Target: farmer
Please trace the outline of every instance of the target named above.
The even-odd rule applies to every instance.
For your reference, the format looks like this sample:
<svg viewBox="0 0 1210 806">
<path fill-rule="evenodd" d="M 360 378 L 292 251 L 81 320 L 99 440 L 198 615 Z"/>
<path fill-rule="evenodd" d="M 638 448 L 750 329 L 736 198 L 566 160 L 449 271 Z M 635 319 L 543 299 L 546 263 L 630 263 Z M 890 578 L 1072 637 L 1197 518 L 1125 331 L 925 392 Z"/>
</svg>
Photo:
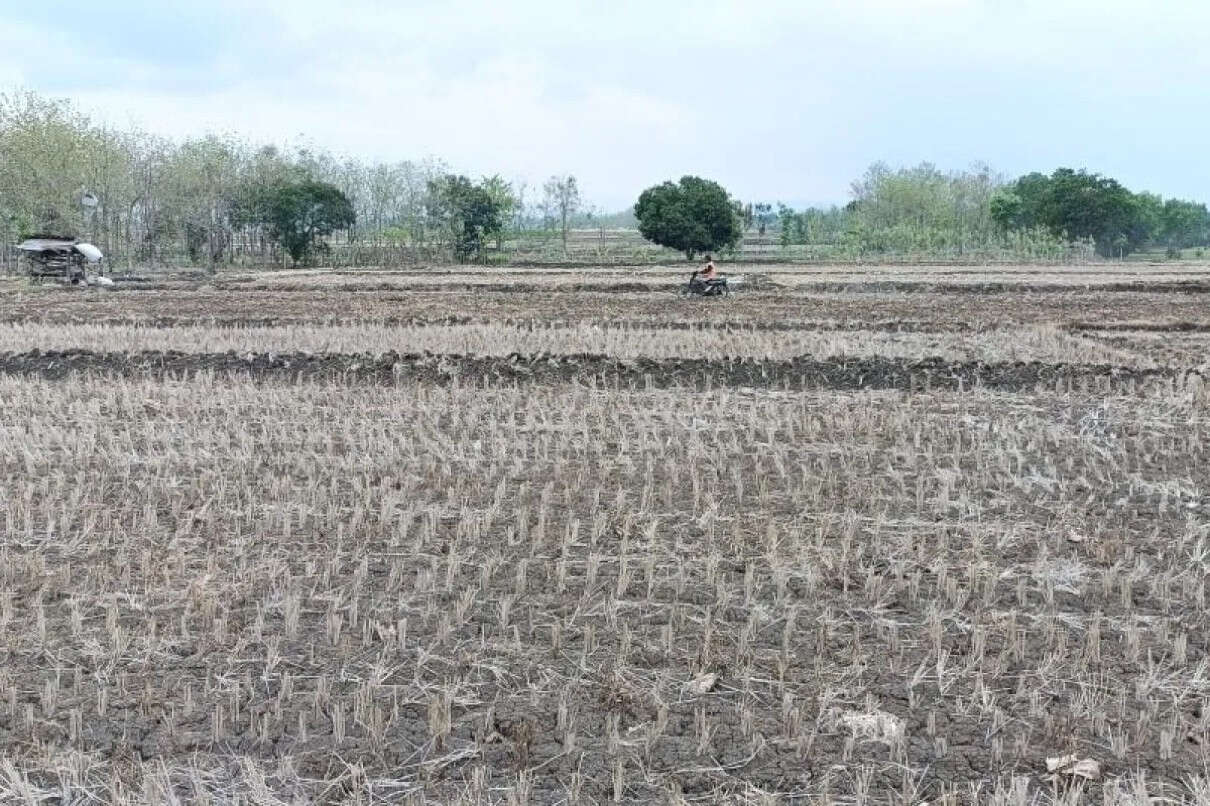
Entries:
<svg viewBox="0 0 1210 806">
<path fill-rule="evenodd" d="M 695 288 L 697 293 L 703 293 L 709 295 L 719 294 L 719 288 L 725 285 L 726 281 L 720 277 L 711 255 L 706 254 L 706 265 L 701 269 L 694 270 L 690 275 L 689 288 L 692 292 Z"/>
</svg>

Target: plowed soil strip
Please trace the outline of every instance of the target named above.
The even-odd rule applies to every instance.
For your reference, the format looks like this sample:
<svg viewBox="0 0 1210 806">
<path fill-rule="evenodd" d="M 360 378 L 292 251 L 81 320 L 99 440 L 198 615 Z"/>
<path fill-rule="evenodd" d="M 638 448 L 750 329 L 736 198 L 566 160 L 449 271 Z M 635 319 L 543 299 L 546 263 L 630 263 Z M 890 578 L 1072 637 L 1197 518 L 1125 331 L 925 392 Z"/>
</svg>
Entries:
<svg viewBox="0 0 1210 806">
<path fill-rule="evenodd" d="M 1210 282 L 1200 280 L 1163 282 L 1133 281 L 1075 283 L 981 282 L 962 283 L 906 280 L 854 280 L 850 281 L 826 281 L 783 284 L 770 280 L 758 285 L 739 285 L 734 292 L 738 294 L 759 290 L 781 289 L 799 293 L 887 293 L 1006 294 L 1043 294 L 1090 290 L 1100 292 L 1210 294 Z M 401 282 L 339 283 L 325 284 L 322 290 L 330 292 L 358 293 L 414 291 L 435 292 L 479 292 L 545 294 L 577 294 L 590 292 L 637 293 L 675 293 L 684 283 L 622 281 L 612 282 L 601 280 L 593 282 L 432 282 L 416 283 L 413 288 Z M 279 293 L 316 293 L 315 284 L 287 282 L 236 284 L 215 283 L 217 290 L 255 290 Z"/>
<path fill-rule="evenodd" d="M 1164 323 L 1142 322 L 1076 322 L 1065 326 L 1065 329 L 1071 332 L 1140 332 L 1163 333 L 1210 333 L 1210 323 L 1200 322 L 1180 322 Z"/>
<path fill-rule="evenodd" d="M 458 323 L 464 319 L 483 321 L 633 321 L 647 327 L 671 320 L 695 322 L 786 323 L 829 321 L 858 323 L 857 329 L 871 329 L 866 323 L 901 322 L 939 323 L 937 330 L 967 330 L 953 323 L 965 323 L 976 329 L 1037 323 L 1062 327 L 1070 323 L 1088 323 L 1096 329 L 1107 323 L 1210 324 L 1210 308 L 1201 294 L 1106 294 L 1088 291 L 1034 295 L 920 294 L 811 294 L 738 293 L 725 300 L 682 300 L 666 294 L 547 294 L 531 296 L 482 292 L 445 293 L 399 292 L 377 294 L 238 292 L 192 291 L 188 292 L 132 291 L 119 294 L 59 288 L 53 291 L 0 296 L 0 322 L 30 322 L 96 324 L 141 323 L 167 327 L 191 324 L 319 324 L 372 321 L 394 324 Z"/>
<path fill-rule="evenodd" d="M 115 326 L 137 324 L 144 327 L 163 328 L 212 326 L 217 327 L 273 327 L 295 325 L 335 326 L 348 325 L 372 325 L 388 327 L 429 327 L 475 325 L 492 325 L 536 329 L 567 329 L 593 324 L 615 328 L 628 328 L 659 331 L 764 332 L 840 332 L 863 331 L 903 333 L 938 333 L 971 332 L 978 329 L 976 325 L 963 321 L 938 322 L 903 320 L 865 321 L 814 320 L 792 321 L 727 319 L 721 320 L 658 320 L 584 316 L 577 319 L 547 319 L 536 317 L 445 316 L 432 318 L 389 316 L 382 317 L 336 316 L 307 318 L 230 316 L 210 317 L 157 315 L 153 317 L 113 316 L 106 317 L 80 316 L 47 317 L 30 315 L 5 319 L 0 315 L 0 324 L 36 324 Z M 1090 325 L 1071 329 L 1108 329 Z M 1187 330 L 1191 327 L 1174 326 L 1173 330 Z M 1140 328 L 1124 327 L 1119 329 L 1135 330 Z"/>
<path fill-rule="evenodd" d="M 451 315 L 442 317 L 362 316 L 293 317 L 289 316 L 138 316 L 134 315 L 116 316 L 71 315 L 55 316 L 20 315 L 6 318 L 0 313 L 0 325 L 44 323 L 71 325 L 117 326 L 134 324 L 157 328 L 212 326 L 219 327 L 271 327 L 291 325 L 335 326 L 357 324 L 369 324 L 387 327 L 425 327 L 496 324 L 510 327 L 573 328 L 587 323 L 655 331 L 768 332 L 847 332 L 862 331 L 904 333 L 965 333 L 991 329 L 990 325 L 958 320 L 942 321 L 906 320 L 762 320 L 758 319 L 678 320 L 626 319 L 586 316 L 576 319 L 555 319 L 536 317 L 500 317 Z M 1179 321 L 1166 323 L 1144 322 L 1079 322 L 1057 325 L 1060 330 L 1074 333 L 1127 332 L 1184 333 L 1210 333 L 1210 322 Z"/>
<path fill-rule="evenodd" d="M 1153 369 L 1135 369 L 1106 365 L 1076 365 L 1033 362 L 1000 363 L 954 362 L 933 358 L 920 360 L 879 358 L 817 360 L 805 357 L 788 360 L 650 359 L 622 360 L 602 355 L 478 357 L 474 356 L 394 353 L 377 356 L 339 354 L 199 353 L 165 352 L 108 353 L 85 351 L 0 353 L 0 373 L 58 380 L 79 373 L 98 373 L 131 378 L 170 378 L 210 372 L 268 381 L 334 381 L 382 384 L 418 382 L 488 384 L 574 382 L 605 387 L 696 388 L 734 387 L 855 390 L 872 389 L 914 391 L 968 389 L 978 387 L 1002 391 L 1083 390 L 1097 392 L 1126 391 L 1183 381 L 1190 372 Z"/>
</svg>

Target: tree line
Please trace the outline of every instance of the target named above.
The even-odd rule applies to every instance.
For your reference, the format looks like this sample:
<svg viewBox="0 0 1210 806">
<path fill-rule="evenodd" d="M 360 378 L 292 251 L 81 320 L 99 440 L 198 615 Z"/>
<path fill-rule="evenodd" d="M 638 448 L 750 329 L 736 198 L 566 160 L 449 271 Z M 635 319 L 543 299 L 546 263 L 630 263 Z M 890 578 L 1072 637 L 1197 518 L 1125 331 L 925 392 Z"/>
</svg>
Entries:
<svg viewBox="0 0 1210 806">
<path fill-rule="evenodd" d="M 981 164 L 968 171 L 945 172 L 930 163 L 896 170 L 877 162 L 852 187 L 852 201 L 843 206 L 797 210 L 778 204 L 775 227 L 781 246 L 806 245 L 829 247 L 842 254 L 919 254 L 969 256 L 1005 253 L 1022 257 L 1057 257 L 1081 254 L 1120 257 L 1144 248 L 1163 248 L 1173 257 L 1185 248 L 1210 246 L 1210 212 L 1205 204 L 1128 190 L 1118 180 L 1085 170 L 1060 168 L 1048 175 L 1035 172 L 1010 181 Z"/>
<path fill-rule="evenodd" d="M 897 169 L 876 162 L 852 186 L 849 204 L 799 210 L 766 201 L 742 203 L 711 181 L 690 176 L 647 189 L 633 209 L 606 216 L 585 206 L 576 177 L 556 174 L 537 188 L 495 176 L 467 178 L 437 159 L 380 163 L 340 157 L 319 149 L 255 145 L 233 136 L 208 135 L 174 142 L 133 128 L 117 129 L 94 122 L 68 102 L 26 93 L 0 96 L 0 268 L 14 253 L 1 247 L 38 233 L 91 239 L 117 264 L 187 263 L 192 265 L 323 260 L 345 266 L 439 259 L 479 260 L 536 237 L 567 254 L 569 230 L 586 227 L 636 229 L 648 240 L 690 254 L 736 247 L 743 239 L 777 245 L 784 254 L 846 259 L 880 255 L 1061 260 L 1095 255 L 1121 257 L 1139 249 L 1160 247 L 1176 257 L 1183 249 L 1210 245 L 1210 215 L 1205 204 L 1131 191 L 1112 178 L 1069 167 L 1010 180 L 983 165 L 947 173 L 928 163 Z"/>
<path fill-rule="evenodd" d="M 371 262 L 391 248 L 406 250 L 406 258 L 432 259 L 447 255 L 472 260 L 513 232 L 542 230 L 564 240 L 582 210 L 580 190 L 572 175 L 553 176 L 539 189 L 493 176 L 472 179 L 457 174 L 439 159 L 378 163 L 338 157 L 319 149 L 255 145 L 234 136 L 209 135 L 176 142 L 135 129 L 117 129 L 94 122 L 67 101 L 26 93 L 0 95 L 0 245 L 9 245 L 38 233 L 91 239 L 116 263 L 187 263 L 213 266 L 244 261 L 305 260 L 332 246 L 359 251 Z"/>
</svg>

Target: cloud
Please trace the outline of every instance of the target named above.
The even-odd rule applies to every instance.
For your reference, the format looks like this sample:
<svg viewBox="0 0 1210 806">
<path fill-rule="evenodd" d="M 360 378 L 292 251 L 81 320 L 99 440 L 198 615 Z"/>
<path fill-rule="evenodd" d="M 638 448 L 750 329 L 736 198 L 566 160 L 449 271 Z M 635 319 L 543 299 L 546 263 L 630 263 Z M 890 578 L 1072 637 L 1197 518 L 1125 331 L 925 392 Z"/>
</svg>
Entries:
<svg viewBox="0 0 1210 806">
<path fill-rule="evenodd" d="M 1210 171 L 1188 161 L 1207 114 L 1199 77 L 1210 65 L 1199 38 L 1210 23 L 1210 4 L 1173 0 L 1163 10 L 1126 0 L 846 0 L 682 3 L 621 0 L 612 3 L 533 0 L 518 3 L 347 0 L 337 9 L 311 0 L 223 1 L 190 10 L 115 0 L 73 11 L 29 3 L 10 14 L 0 35 L 0 82 L 71 97 L 99 116 L 179 137 L 215 129 L 278 142 L 305 135 L 319 146 L 387 161 L 436 155 L 469 174 L 496 173 L 537 183 L 551 173 L 575 172 L 589 198 L 606 207 L 622 207 L 646 184 L 690 172 L 712 176 L 745 197 L 845 200 L 848 184 L 870 161 L 914 162 L 926 159 L 957 168 L 981 158 L 1010 173 L 1073 164 L 1116 173 L 1133 186 L 1210 198 Z M 48 36 L 65 45 L 47 60 L 41 49 Z"/>
</svg>

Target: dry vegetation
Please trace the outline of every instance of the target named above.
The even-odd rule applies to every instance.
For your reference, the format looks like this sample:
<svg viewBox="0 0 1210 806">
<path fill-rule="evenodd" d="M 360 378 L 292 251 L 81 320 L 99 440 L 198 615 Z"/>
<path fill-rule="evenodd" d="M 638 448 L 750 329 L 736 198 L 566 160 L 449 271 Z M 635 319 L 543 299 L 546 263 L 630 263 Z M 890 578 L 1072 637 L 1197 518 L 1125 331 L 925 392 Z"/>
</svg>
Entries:
<svg viewBox="0 0 1210 806">
<path fill-rule="evenodd" d="M 924 285 L 1007 285 L 1053 287 L 1125 285 L 1154 286 L 1160 284 L 1199 283 L 1207 281 L 1205 265 L 1131 264 L 1072 267 L 1022 266 L 856 266 L 852 264 L 799 266 L 764 263 L 727 263 L 727 273 L 744 278 L 756 277 L 789 289 L 820 284 L 918 283 Z M 340 288 L 345 290 L 450 286 L 488 287 L 511 284 L 525 284 L 554 289 L 571 284 L 581 288 L 608 287 L 620 283 L 652 288 L 682 281 L 693 267 L 689 264 L 604 267 L 588 273 L 582 268 L 539 266 L 525 268 L 432 270 L 389 270 L 355 269 L 337 271 L 306 269 L 226 274 L 220 283 L 249 289 L 318 288 Z"/>
<path fill-rule="evenodd" d="M 34 364 L 27 374 L 0 375 L 0 802 L 29 804 L 728 803 L 1210 803 L 1210 641 L 1205 604 L 1210 561 L 1210 395 L 1199 375 L 1167 386 L 897 392 L 606 386 L 587 378 L 497 384 L 487 377 L 422 381 L 300 381 L 251 373 L 119 378 L 94 370 L 50 381 Z M 235 290 L 98 294 L 60 290 L 0 298 L 0 353 L 42 350 L 601 352 L 616 356 L 709 356 L 713 339 L 741 356 L 888 355 L 966 360 L 1195 367 L 1200 341 L 1165 350 L 1143 324 L 1200 323 L 1197 296 L 1112 293 L 1119 329 L 1073 330 L 1083 310 L 1067 296 L 957 295 L 941 306 L 904 296 L 868 295 L 927 332 L 899 333 L 842 317 L 871 303 L 861 294 L 763 299 L 796 318 L 763 317 L 754 299 L 672 306 L 658 292 L 626 300 L 568 293 L 589 309 L 570 322 L 529 299 L 534 326 L 479 312 L 485 323 L 386 324 L 383 303 L 328 291 L 322 318 L 290 294 L 241 302 Z M 431 292 L 398 302 L 402 310 L 456 318 L 465 296 Z M 160 320 L 220 309 L 229 326 Z M 984 334 L 959 327 L 1003 318 L 1003 330 Z M 717 316 L 748 327 L 720 335 Z M 521 306 L 515 293 L 490 304 Z"/>
<path fill-rule="evenodd" d="M 534 355 L 603 355 L 619 358 L 740 358 L 786 360 L 803 355 L 819 359 L 878 356 L 912 359 L 935 357 L 955 361 L 1009 362 L 1028 361 L 1068 364 L 1108 364 L 1133 368 L 1155 367 L 1156 363 L 1143 352 L 1120 348 L 1051 327 L 1035 326 L 970 334 L 870 331 L 761 330 L 738 328 L 722 332 L 706 326 L 677 329 L 601 324 L 470 324 L 393 326 L 371 323 L 359 325 L 299 325 L 236 327 L 193 325 L 161 327 L 26 323 L 0 325 L 0 352 L 92 349 L 97 351 L 219 353 L 280 352 L 384 355 L 390 353 L 433 353 L 483 356 Z"/>
</svg>

